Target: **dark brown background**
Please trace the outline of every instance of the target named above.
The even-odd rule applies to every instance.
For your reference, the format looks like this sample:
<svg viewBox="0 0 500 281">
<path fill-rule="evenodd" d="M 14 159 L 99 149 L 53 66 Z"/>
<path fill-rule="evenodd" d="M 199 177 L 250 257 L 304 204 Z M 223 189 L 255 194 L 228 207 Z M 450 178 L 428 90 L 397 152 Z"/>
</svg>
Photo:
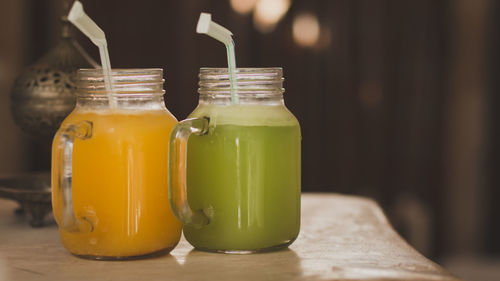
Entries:
<svg viewBox="0 0 500 281">
<path fill-rule="evenodd" d="M 152 1 L 84 0 L 85 11 L 106 31 L 112 66 L 117 67 L 160 67 L 166 69 L 166 105 L 178 119 L 184 119 L 197 103 L 197 76 L 200 66 L 226 66 L 225 48 L 211 38 L 194 33 L 200 11 L 212 12 L 213 19 L 234 32 L 238 67 L 282 66 L 284 70 L 287 105 L 300 121 L 303 134 L 303 191 L 338 192 L 371 196 L 380 202 L 396 227 L 414 246 L 430 257 L 441 258 L 456 255 L 490 255 L 500 253 L 500 219 L 497 162 L 500 157 L 500 129 L 496 107 L 500 102 L 496 94 L 500 88 L 498 80 L 500 42 L 498 38 L 500 5 L 492 0 L 407 0 L 296 0 L 272 33 L 261 33 L 254 28 L 251 16 L 236 14 L 226 0 Z M 0 5 L 0 123 L 0 174 L 47 168 L 43 152 L 14 126 L 8 110 L 8 96 L 13 80 L 23 67 L 42 55 L 57 42 L 59 25 L 57 18 L 63 13 L 62 0 L 5 0 Z M 295 16 L 305 11 L 316 14 L 322 27 L 329 30 L 330 43 L 316 48 L 302 48 L 294 42 L 291 29 Z M 78 41 L 97 59 L 97 49 L 80 34 Z"/>
</svg>

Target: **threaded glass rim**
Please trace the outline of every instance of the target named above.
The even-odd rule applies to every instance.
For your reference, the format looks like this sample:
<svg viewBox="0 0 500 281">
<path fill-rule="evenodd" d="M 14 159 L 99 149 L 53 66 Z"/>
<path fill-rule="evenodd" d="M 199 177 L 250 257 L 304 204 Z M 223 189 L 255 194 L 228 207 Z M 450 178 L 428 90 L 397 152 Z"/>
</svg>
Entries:
<svg viewBox="0 0 500 281">
<path fill-rule="evenodd" d="M 264 68 L 237 68 L 235 72 L 236 88 L 237 94 L 241 96 L 250 95 L 282 95 L 284 91 L 283 84 L 283 69 L 280 67 L 268 67 Z M 222 95 L 224 96 L 231 95 L 231 86 L 230 84 L 228 68 L 211 68 L 206 67 L 200 68 L 198 93 L 201 95 Z"/>
<path fill-rule="evenodd" d="M 163 88 L 164 81 L 163 76 L 163 69 L 159 68 L 138 68 L 136 69 L 112 69 L 112 78 L 114 89 L 113 96 L 141 96 L 162 95 L 166 94 Z M 95 96 L 109 96 L 109 94 L 105 87 L 103 69 L 79 69 L 77 72 L 77 87 L 76 96 L 86 96 L 90 95 Z"/>
</svg>

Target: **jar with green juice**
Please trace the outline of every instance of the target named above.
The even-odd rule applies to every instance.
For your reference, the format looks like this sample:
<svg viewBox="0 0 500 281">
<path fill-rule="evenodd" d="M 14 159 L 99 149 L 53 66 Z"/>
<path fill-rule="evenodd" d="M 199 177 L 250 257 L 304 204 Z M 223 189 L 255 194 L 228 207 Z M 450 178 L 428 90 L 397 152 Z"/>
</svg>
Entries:
<svg viewBox="0 0 500 281">
<path fill-rule="evenodd" d="M 233 97 L 227 68 L 201 68 L 199 78 L 199 104 L 186 120 L 182 121 L 173 129 L 170 140 L 169 167 L 169 197 L 174 213 L 184 225 L 184 234 L 189 243 L 200 250 L 229 253 L 248 253 L 274 250 L 286 247 L 297 238 L 300 227 L 301 160 L 301 133 L 298 121 L 286 107 L 283 98 L 283 80 L 281 68 L 237 68 Z"/>
</svg>

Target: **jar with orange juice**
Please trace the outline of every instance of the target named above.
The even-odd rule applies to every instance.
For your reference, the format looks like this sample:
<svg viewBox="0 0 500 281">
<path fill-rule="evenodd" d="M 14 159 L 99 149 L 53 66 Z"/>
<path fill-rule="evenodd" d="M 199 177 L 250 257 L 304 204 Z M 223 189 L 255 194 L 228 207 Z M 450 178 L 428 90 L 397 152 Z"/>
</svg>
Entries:
<svg viewBox="0 0 500 281">
<path fill-rule="evenodd" d="M 181 233 L 181 224 L 175 218 L 170 209 L 168 198 L 168 145 L 170 132 L 177 122 L 175 118 L 166 108 L 164 103 L 163 74 L 161 69 L 116 69 L 112 71 L 113 93 L 106 91 L 102 71 L 98 69 L 83 69 L 78 71 L 77 92 L 77 103 L 75 109 L 63 122 L 54 138 L 52 150 L 52 197 L 54 214 L 58 224 L 62 243 L 73 255 L 94 259 L 130 259 L 152 256 L 167 253 L 178 243 Z"/>
</svg>

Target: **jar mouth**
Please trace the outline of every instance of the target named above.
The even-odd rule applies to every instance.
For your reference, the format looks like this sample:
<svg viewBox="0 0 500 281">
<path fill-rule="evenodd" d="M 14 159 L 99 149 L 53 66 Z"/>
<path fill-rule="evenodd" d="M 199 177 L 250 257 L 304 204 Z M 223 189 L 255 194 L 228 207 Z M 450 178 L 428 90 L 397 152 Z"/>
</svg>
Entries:
<svg viewBox="0 0 500 281">
<path fill-rule="evenodd" d="M 263 68 L 237 68 L 235 71 L 235 88 L 239 96 L 240 95 L 256 95 L 263 94 L 268 95 L 277 94 L 281 95 L 284 91 L 283 86 L 283 71 L 281 67 L 265 67 Z M 227 68 L 220 68 L 205 67 L 200 68 L 199 79 L 199 87 L 198 91 L 201 95 L 206 94 L 229 95 L 231 94 L 230 76 Z"/>
<path fill-rule="evenodd" d="M 104 80 L 104 75 L 102 69 L 79 69 L 77 72 L 77 96 L 85 96 L 89 95 L 102 96 L 107 96 L 111 95 L 116 96 L 130 95 L 139 96 L 163 95 L 165 92 L 163 88 L 164 81 L 163 76 L 163 69 L 159 68 L 131 68 L 129 69 L 112 69 L 111 76 L 111 80 L 113 84 L 114 90 L 112 93 L 108 93 Z"/>
<path fill-rule="evenodd" d="M 236 69 L 236 73 L 242 73 L 240 74 L 247 73 L 273 73 L 278 74 L 282 76 L 283 68 L 281 67 L 239 67 L 237 68 Z M 200 70 L 200 74 L 204 74 L 208 72 L 219 73 L 223 73 L 227 74 L 228 72 L 228 68 L 226 67 L 201 67 Z"/>
</svg>

